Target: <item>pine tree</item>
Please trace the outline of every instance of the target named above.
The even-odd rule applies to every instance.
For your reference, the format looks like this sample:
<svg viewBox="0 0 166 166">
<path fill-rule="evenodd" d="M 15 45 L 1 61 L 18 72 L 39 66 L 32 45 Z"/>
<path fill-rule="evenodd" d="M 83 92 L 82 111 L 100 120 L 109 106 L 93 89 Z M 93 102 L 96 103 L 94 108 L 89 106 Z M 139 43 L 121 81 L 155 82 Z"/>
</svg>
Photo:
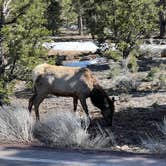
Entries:
<svg viewBox="0 0 166 166">
<path fill-rule="evenodd" d="M 109 39 L 116 44 L 117 48 L 121 51 L 122 55 L 125 59 L 129 56 L 130 52 L 137 47 L 137 41 L 144 36 L 148 35 L 156 29 L 157 29 L 158 14 L 158 10 L 156 5 L 158 0 L 142 0 L 138 1 L 128 0 L 96 0 L 90 1 L 92 0 L 86 0 L 87 5 L 85 9 L 85 14 L 87 21 L 87 26 L 90 30 L 94 37 L 95 37 L 101 42 L 106 41 L 104 40 Z"/>
<path fill-rule="evenodd" d="M 0 98 L 6 97 L 8 92 L 8 84 L 14 79 L 28 80 L 29 76 L 29 73 L 34 66 L 39 63 L 40 57 L 43 51 L 41 44 L 43 43 L 44 37 L 48 35 L 48 32 L 44 26 L 45 22 L 44 14 L 46 9 L 46 5 L 44 4 L 42 0 L 25 0 L 21 1 L 17 0 L 1 0 L 1 12 L 0 29 L 0 33 L 1 43 L 0 41 L 1 54 L 0 56 L 3 61 L 1 66 L 0 81 Z"/>
<path fill-rule="evenodd" d="M 48 6 L 46 10 L 46 15 L 45 13 L 47 21 L 46 25 L 47 29 L 51 31 L 53 36 L 58 33 L 58 31 L 61 25 L 61 11 L 62 13 L 61 9 L 62 11 L 61 3 L 59 1 L 55 0 L 51 0 L 47 1 L 47 4 Z"/>
</svg>

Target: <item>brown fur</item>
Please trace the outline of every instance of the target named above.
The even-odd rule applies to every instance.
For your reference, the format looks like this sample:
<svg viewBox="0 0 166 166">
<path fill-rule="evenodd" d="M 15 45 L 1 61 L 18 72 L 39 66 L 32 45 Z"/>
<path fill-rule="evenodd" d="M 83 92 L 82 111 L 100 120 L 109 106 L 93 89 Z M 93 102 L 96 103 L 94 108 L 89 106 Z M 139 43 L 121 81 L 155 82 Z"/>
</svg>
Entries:
<svg viewBox="0 0 166 166">
<path fill-rule="evenodd" d="M 111 122 L 114 109 L 113 106 L 111 109 L 110 105 L 111 101 L 108 96 L 102 88 L 98 85 L 97 81 L 90 70 L 86 68 L 71 67 L 59 66 L 55 66 L 47 64 L 41 64 L 43 65 L 39 65 L 32 71 L 34 86 L 34 93 L 32 97 L 30 98 L 29 103 L 29 109 L 30 113 L 33 105 L 35 106 L 36 119 L 39 120 L 39 111 L 38 109 L 40 104 L 48 94 L 53 94 L 59 96 L 66 96 L 73 97 L 74 112 L 77 108 L 78 99 L 79 99 L 84 110 L 88 117 L 89 117 L 88 108 L 86 102 L 86 98 L 90 97 L 92 101 L 93 104 L 100 109 L 101 109 L 103 115 L 105 119 L 109 118 Z"/>
</svg>

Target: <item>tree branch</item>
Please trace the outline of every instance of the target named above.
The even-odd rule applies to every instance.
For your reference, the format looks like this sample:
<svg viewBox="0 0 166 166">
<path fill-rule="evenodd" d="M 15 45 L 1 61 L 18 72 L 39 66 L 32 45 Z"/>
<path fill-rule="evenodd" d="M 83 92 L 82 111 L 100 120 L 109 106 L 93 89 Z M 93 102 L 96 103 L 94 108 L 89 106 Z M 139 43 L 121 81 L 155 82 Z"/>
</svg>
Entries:
<svg viewBox="0 0 166 166">
<path fill-rule="evenodd" d="M 3 15 L 5 19 L 5 21 L 8 17 L 10 13 L 9 7 L 11 2 L 13 1 L 11 0 L 5 0 L 3 4 Z"/>
<path fill-rule="evenodd" d="M 33 1 L 34 0 L 30 0 L 27 4 L 23 6 L 18 10 L 18 14 L 11 20 L 6 22 L 5 24 L 11 24 L 16 22 L 18 18 L 19 18 L 26 13 L 26 12 L 30 6 Z"/>
</svg>

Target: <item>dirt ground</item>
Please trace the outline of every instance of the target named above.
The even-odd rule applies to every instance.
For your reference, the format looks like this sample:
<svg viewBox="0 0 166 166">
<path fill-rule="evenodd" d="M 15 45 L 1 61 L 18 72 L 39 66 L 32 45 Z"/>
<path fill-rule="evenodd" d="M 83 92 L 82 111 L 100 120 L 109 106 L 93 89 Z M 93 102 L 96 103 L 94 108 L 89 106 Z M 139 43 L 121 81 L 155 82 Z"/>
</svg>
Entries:
<svg viewBox="0 0 166 166">
<path fill-rule="evenodd" d="M 114 86 L 117 80 L 115 78 L 109 79 L 108 78 L 112 68 L 116 63 L 110 60 L 106 67 L 96 67 L 92 68 L 93 73 L 97 78 L 99 82 L 109 94 L 111 96 L 116 96 L 117 100 L 115 103 L 115 108 L 116 108 L 112 127 L 105 126 L 102 120 L 102 117 L 99 110 L 92 105 L 88 98 L 88 105 L 91 117 L 93 119 L 91 128 L 90 130 L 96 129 L 96 122 L 100 123 L 103 129 L 107 129 L 111 130 L 114 134 L 117 145 L 126 149 L 130 149 L 134 151 L 138 146 L 138 151 L 142 149 L 141 144 L 141 139 L 144 138 L 146 139 L 148 135 L 158 140 L 162 141 L 166 138 L 159 129 L 156 124 L 161 124 L 163 120 L 166 115 L 166 88 L 164 87 L 161 88 L 156 85 L 155 79 L 149 82 L 144 80 L 144 79 L 151 68 L 158 67 L 162 65 L 166 65 L 166 58 L 155 57 L 149 58 L 143 58 L 139 60 L 139 68 L 138 72 L 134 73 L 128 73 L 127 77 L 131 77 L 131 79 L 139 83 L 136 87 L 136 89 L 130 91 L 126 90 L 120 90 L 119 87 Z M 42 118 L 47 113 L 51 111 L 73 111 L 72 98 L 58 97 L 54 96 L 50 96 L 44 100 L 40 107 L 40 111 Z M 32 93 L 31 89 L 27 89 L 24 82 L 18 82 L 15 88 L 15 95 L 11 98 L 11 102 L 15 104 L 20 105 L 27 108 L 28 104 L 28 100 Z M 82 109 L 79 102 L 78 111 L 82 116 Z"/>
</svg>

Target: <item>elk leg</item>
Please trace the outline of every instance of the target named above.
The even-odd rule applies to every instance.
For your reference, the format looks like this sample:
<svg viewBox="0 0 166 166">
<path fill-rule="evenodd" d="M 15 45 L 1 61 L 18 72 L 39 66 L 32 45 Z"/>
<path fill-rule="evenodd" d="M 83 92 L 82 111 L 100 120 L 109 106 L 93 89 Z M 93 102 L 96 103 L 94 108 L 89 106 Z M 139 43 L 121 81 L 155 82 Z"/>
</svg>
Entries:
<svg viewBox="0 0 166 166">
<path fill-rule="evenodd" d="M 86 98 L 81 98 L 80 101 L 83 108 L 86 114 L 87 118 L 86 117 L 85 121 L 81 122 L 82 127 L 83 127 L 87 130 L 90 124 L 91 124 L 91 120 L 89 115 L 88 108 L 86 102 Z"/>
<path fill-rule="evenodd" d="M 90 119 L 88 109 L 86 102 L 86 99 L 85 98 L 81 98 L 80 101 L 83 108 L 88 118 Z"/>
<path fill-rule="evenodd" d="M 34 100 L 34 104 L 36 119 L 36 121 L 40 121 L 39 110 L 39 106 L 44 99 L 45 97 L 45 95 L 39 95 L 41 96 L 37 95 Z"/>
<path fill-rule="evenodd" d="M 74 113 L 77 109 L 78 99 L 77 97 L 73 97 L 73 101 L 74 109 Z"/>
<path fill-rule="evenodd" d="M 32 94 L 34 95 L 29 99 L 29 102 L 28 109 L 31 114 L 32 108 L 32 107 L 34 103 L 33 103 L 36 96 L 36 94 Z"/>
</svg>

